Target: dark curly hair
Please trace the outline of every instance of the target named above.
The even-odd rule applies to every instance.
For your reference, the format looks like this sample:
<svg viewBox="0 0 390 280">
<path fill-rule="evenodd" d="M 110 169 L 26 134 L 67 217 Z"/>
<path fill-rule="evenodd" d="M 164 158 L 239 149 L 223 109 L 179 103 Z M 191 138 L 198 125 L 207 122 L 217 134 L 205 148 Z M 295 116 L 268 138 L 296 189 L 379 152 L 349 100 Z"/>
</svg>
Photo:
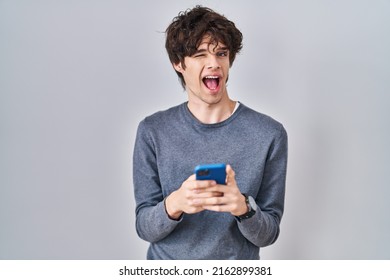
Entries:
<svg viewBox="0 0 390 280">
<path fill-rule="evenodd" d="M 210 36 L 210 43 L 223 43 L 229 50 L 229 55 L 230 67 L 233 63 L 237 54 L 241 50 L 243 37 L 241 32 L 236 27 L 232 21 L 208 8 L 200 6 L 197 6 L 191 9 L 181 12 L 173 20 L 166 30 L 166 41 L 165 46 L 171 63 L 176 64 L 181 63 L 184 70 L 185 69 L 184 58 L 187 56 L 192 56 L 196 51 L 205 35 Z M 176 71 L 182 85 L 185 89 L 185 82 L 183 76 L 180 72 Z"/>
</svg>

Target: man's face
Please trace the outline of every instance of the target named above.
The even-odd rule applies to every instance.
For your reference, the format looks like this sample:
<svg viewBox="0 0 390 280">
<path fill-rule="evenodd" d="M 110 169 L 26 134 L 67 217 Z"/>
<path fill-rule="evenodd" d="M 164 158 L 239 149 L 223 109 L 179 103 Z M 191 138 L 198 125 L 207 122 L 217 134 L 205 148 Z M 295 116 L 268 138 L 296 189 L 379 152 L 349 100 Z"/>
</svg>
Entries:
<svg viewBox="0 0 390 280">
<path fill-rule="evenodd" d="M 185 69 L 183 69 L 181 63 L 173 65 L 176 70 L 182 73 L 186 85 L 186 89 L 189 96 L 189 101 L 199 103 L 203 102 L 211 105 L 218 103 L 223 99 L 227 98 L 226 84 L 228 77 L 230 65 L 229 58 L 229 51 L 227 47 L 221 43 L 211 44 L 209 37 L 204 37 L 199 47 L 194 55 L 185 57 L 184 61 L 185 65 Z"/>
</svg>

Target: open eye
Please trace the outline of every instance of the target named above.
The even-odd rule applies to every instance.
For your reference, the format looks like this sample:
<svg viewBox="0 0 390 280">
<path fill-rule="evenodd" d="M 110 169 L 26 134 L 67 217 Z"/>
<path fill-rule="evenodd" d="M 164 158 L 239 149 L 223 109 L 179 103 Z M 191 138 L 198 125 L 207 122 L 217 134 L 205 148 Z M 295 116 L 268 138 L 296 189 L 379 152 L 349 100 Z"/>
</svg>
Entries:
<svg viewBox="0 0 390 280">
<path fill-rule="evenodd" d="M 220 51 L 222 52 L 218 52 L 217 55 L 217 56 L 221 57 L 225 57 L 229 54 L 228 53 L 227 51 Z"/>
</svg>

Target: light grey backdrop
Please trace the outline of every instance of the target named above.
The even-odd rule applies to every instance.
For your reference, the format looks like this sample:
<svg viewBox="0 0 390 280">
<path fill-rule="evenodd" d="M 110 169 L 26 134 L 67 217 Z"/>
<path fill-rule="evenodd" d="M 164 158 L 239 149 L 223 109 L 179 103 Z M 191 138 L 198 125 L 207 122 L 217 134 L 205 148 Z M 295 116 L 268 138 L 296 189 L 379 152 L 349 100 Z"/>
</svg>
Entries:
<svg viewBox="0 0 390 280">
<path fill-rule="evenodd" d="M 244 34 L 244 47 L 231 71 L 229 89 L 231 97 L 275 118 L 284 124 L 289 134 L 289 162 L 285 213 L 278 242 L 262 250 L 262 259 L 390 259 L 389 178 L 390 106 L 390 0 L 360 1 L 355 0 L 315 1 L 129 1 L 122 0 L 98 1 L 0 0 L 0 259 L 145 259 L 147 245 L 135 233 L 131 158 L 137 124 L 147 115 L 185 101 L 186 97 L 169 63 L 164 47 L 164 30 L 178 12 L 199 3 L 215 9 L 234 21 Z"/>
</svg>

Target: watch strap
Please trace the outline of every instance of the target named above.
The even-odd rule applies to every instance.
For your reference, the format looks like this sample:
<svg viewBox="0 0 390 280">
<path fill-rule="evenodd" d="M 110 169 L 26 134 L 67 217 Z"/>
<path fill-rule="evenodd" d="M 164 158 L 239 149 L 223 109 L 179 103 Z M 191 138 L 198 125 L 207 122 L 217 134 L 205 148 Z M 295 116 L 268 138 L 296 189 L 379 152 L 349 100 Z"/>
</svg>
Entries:
<svg viewBox="0 0 390 280">
<path fill-rule="evenodd" d="M 253 209 L 251 205 L 249 200 L 249 196 L 243 193 L 248 210 L 248 212 L 244 213 L 245 214 L 239 216 L 235 216 L 235 217 L 240 223 L 243 220 L 250 218 L 255 215 L 256 211 L 257 210 Z"/>
</svg>

